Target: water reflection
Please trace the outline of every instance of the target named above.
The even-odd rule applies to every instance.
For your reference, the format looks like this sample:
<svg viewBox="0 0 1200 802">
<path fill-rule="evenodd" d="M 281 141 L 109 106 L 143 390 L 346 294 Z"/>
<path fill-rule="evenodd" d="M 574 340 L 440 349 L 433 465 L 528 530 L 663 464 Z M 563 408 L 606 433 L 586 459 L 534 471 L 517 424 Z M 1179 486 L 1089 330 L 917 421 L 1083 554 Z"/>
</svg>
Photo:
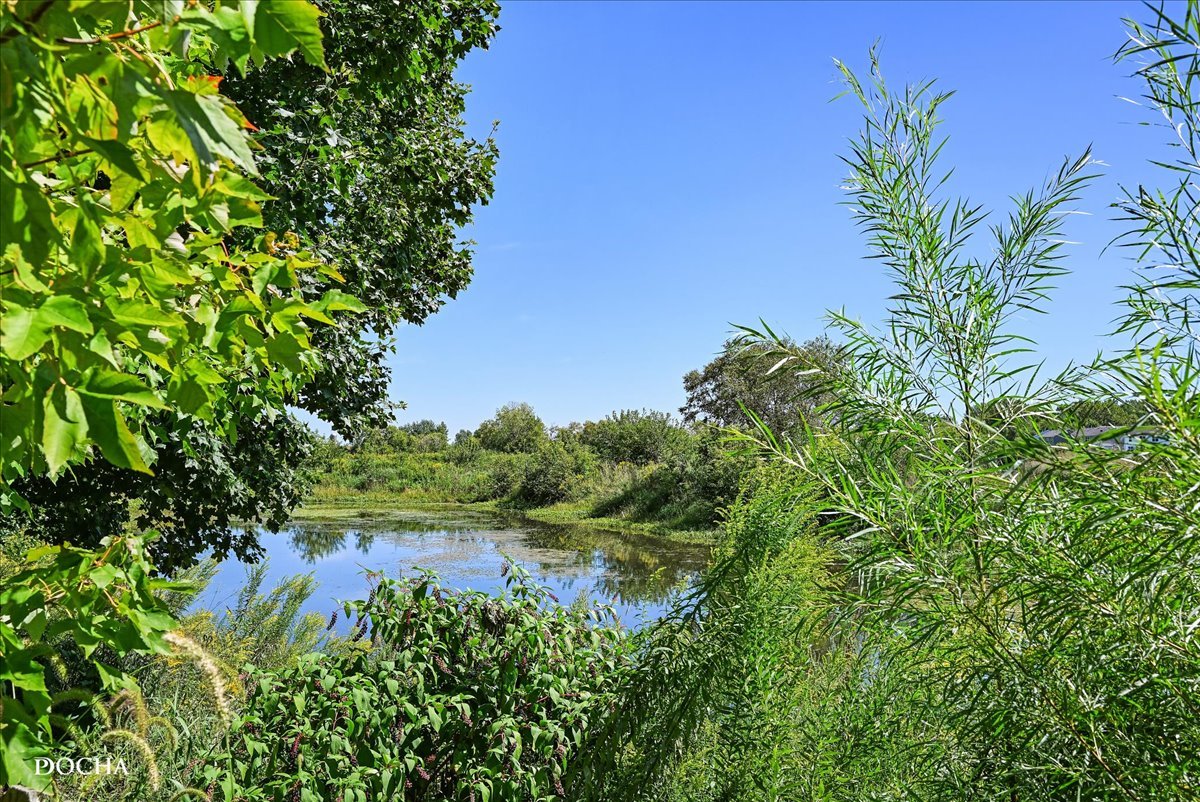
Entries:
<svg viewBox="0 0 1200 802">
<path fill-rule="evenodd" d="M 363 572 L 368 569 L 396 575 L 418 566 L 435 570 L 449 586 L 497 593 L 503 587 L 500 569 L 504 554 L 522 565 L 566 603 L 578 597 L 614 601 L 623 620 L 630 624 L 660 615 L 672 590 L 705 567 L 710 552 L 706 546 L 676 543 L 649 536 L 608 532 L 584 526 L 542 524 L 518 516 L 469 512 L 422 513 L 394 511 L 382 514 L 345 516 L 337 519 L 296 521 L 277 535 L 262 533 L 272 577 L 311 571 L 319 584 L 311 607 L 327 612 L 330 600 L 354 598 L 364 594 Z M 235 564 L 223 566 L 214 585 L 217 591 L 235 593 L 245 569 Z"/>
</svg>

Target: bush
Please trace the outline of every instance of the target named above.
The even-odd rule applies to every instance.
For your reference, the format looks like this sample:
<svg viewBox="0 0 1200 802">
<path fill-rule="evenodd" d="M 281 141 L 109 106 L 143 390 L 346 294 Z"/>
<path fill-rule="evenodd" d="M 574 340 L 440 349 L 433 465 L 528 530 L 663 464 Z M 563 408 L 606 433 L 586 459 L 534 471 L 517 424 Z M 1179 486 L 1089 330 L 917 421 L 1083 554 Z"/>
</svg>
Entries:
<svg viewBox="0 0 1200 802">
<path fill-rule="evenodd" d="M 508 453 L 532 453 L 540 443 L 547 439 L 547 433 L 543 422 L 527 403 L 505 405 L 498 410 L 495 417 L 482 423 L 475 433 L 484 449 Z"/>
<path fill-rule="evenodd" d="M 346 604 L 346 616 L 358 616 L 354 637 L 374 646 L 338 655 L 310 654 L 291 669 L 255 672 L 245 715 L 228 739 L 233 748 L 198 771 L 192 785 L 203 788 L 219 782 L 229 797 L 257 800 L 294 798 L 300 788 L 312 800 L 491 800 L 501 802 L 561 797 L 562 777 L 588 732 L 613 710 L 611 692 L 627 663 L 625 641 L 610 608 L 559 607 L 547 590 L 530 583 L 527 574 L 516 568 L 507 577 L 508 591 L 498 599 L 479 592 L 448 592 L 428 573 L 405 580 L 381 579 L 367 601 Z"/>
<path fill-rule="evenodd" d="M 481 464 L 486 473 L 486 493 L 487 499 L 501 499 L 510 497 L 518 486 L 524 474 L 525 465 L 530 456 L 523 454 L 513 454 L 493 453 L 487 455 Z"/>
<path fill-rule="evenodd" d="M 707 529 L 718 524 L 721 513 L 737 496 L 743 475 L 753 467 L 753 459 L 732 454 L 715 431 L 707 430 L 699 435 L 690 435 L 668 462 L 652 464 L 620 474 L 620 479 L 593 504 L 592 514 L 598 516 L 620 516 L 638 521 L 652 521 L 683 529 Z"/>
<path fill-rule="evenodd" d="M 629 462 L 640 465 L 668 460 L 687 448 L 689 433 L 675 422 L 670 414 L 653 411 L 622 410 L 611 414 L 602 420 L 584 424 L 578 435 L 579 441 L 593 450 L 602 458 L 614 462 Z"/>
<path fill-rule="evenodd" d="M 513 494 L 514 501 L 535 506 L 542 506 L 569 500 L 581 492 L 581 481 L 595 470 L 596 462 L 595 455 L 586 448 L 579 446 L 568 446 L 556 441 L 547 441 L 541 444 L 525 465 L 519 482 Z"/>
<path fill-rule="evenodd" d="M 447 450 L 447 457 L 450 461 L 460 464 L 472 463 L 478 460 L 483 450 L 479 439 L 467 432 L 463 431 L 456 436 L 454 444 Z"/>
<path fill-rule="evenodd" d="M 443 451 L 449 442 L 445 423 L 437 424 L 427 420 L 400 426 L 388 426 L 367 431 L 358 443 L 356 450 L 365 453 L 390 453 L 413 452 L 426 453 Z"/>
</svg>

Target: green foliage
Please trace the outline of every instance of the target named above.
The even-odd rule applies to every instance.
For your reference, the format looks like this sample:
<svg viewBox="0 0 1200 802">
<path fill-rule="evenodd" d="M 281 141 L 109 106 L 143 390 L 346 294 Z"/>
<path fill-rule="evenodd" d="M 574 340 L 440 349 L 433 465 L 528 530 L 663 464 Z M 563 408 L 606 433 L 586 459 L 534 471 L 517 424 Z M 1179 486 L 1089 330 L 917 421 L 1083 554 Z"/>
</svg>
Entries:
<svg viewBox="0 0 1200 802">
<path fill-rule="evenodd" d="M 462 113 L 467 87 L 454 83 L 451 73 L 470 50 L 485 47 L 496 30 L 494 3 L 407 3 L 390 5 L 322 0 L 316 6 L 301 2 L 7 4 L 5 79 L 21 98 L 24 64 L 10 71 L 21 47 L 40 58 L 60 58 L 73 89 L 54 120 L 82 121 L 121 109 L 120 131 L 91 128 L 84 133 L 102 140 L 110 161 L 99 150 L 59 159 L 55 157 L 29 171 L 46 193 L 93 218 L 100 244 L 112 252 L 95 278 L 119 277 L 123 303 L 141 277 L 115 259 L 124 247 L 154 262 L 147 280 L 156 307 L 180 318 L 170 325 L 117 321 L 97 334 L 66 329 L 54 336 L 87 340 L 102 362 L 111 339 L 116 362 L 150 348 L 153 360 L 138 369 L 113 364 L 145 382 L 169 409 L 131 407 L 129 398 L 118 398 L 115 415 L 125 416 L 136 440 L 125 438 L 120 421 L 109 426 L 106 402 L 79 391 L 85 409 L 100 404 L 100 418 L 87 414 L 95 442 L 107 444 L 115 463 L 90 459 L 49 482 L 37 470 L 15 478 L 15 490 L 38 510 L 34 525 L 56 538 L 91 543 L 126 524 L 137 508 L 141 525 L 156 527 L 165 535 L 154 544 L 156 563 L 169 569 L 192 563 L 207 548 L 251 559 L 259 553 L 254 528 L 237 528 L 238 520 L 279 528 L 309 488 L 300 466 L 310 438 L 286 410 L 299 406 L 331 423 L 349 441 L 390 418 L 386 334 L 398 320 L 419 322 L 470 281 L 470 252 L 456 231 L 488 199 L 496 154 L 492 142 L 466 138 Z M 177 163 L 144 158 L 171 154 L 148 120 L 182 137 L 173 110 L 150 108 L 153 95 L 160 90 L 195 94 L 197 110 L 185 96 L 181 122 L 220 163 L 211 187 L 201 166 L 187 173 L 183 154 Z M 37 155 L 76 154 L 75 137 L 60 137 L 51 120 L 37 138 Z M 112 162 L 129 147 L 137 169 L 147 173 L 147 190 Z M 53 50 L 28 47 L 25 27 L 59 39 Z M 36 380 L 34 404 L 19 414 L 42 415 L 47 373 Z M 82 429 L 68 427 L 51 452 L 58 456 Z M 59 418 L 72 421 L 73 396 L 55 402 Z M 20 427 L 6 414 L 0 434 L 17 439 Z M 232 373 L 213 361 L 228 358 L 239 365 Z M 88 79 L 101 88 L 97 100 L 87 94 Z M 268 352 L 254 367 L 237 361 Z M 26 302 L 1 284 L 6 301 Z M 440 444 L 430 437 L 414 447 L 434 449 Z M 23 327 L 24 311 L 4 314 Z M 248 346 L 241 347 L 242 329 L 250 325 Z M 152 361 L 171 360 L 173 374 Z M 267 58 L 297 49 L 292 59 Z M 56 292 L 67 284 L 42 280 Z M 75 105 L 97 108 L 75 116 Z"/>
<path fill-rule="evenodd" d="M 405 580 L 381 579 L 367 601 L 346 604 L 346 616 L 357 616 L 354 637 L 374 645 L 338 656 L 310 654 L 289 670 L 254 672 L 246 711 L 232 735 L 232 751 L 199 770 L 195 785 L 219 784 L 228 796 L 252 800 L 295 798 L 319 799 L 537 800 L 561 796 L 561 778 L 574 761 L 579 745 L 612 704 L 611 690 L 625 660 L 621 631 L 614 626 L 611 610 L 551 606 L 548 591 L 530 583 L 527 574 L 514 567 L 508 577 L 508 593 L 496 599 L 481 593 L 447 591 L 428 573 Z"/>
<path fill-rule="evenodd" d="M 317 482 L 311 497 L 316 502 L 337 502 L 363 494 L 385 495 L 390 498 L 418 502 L 476 502 L 507 498 L 519 480 L 527 455 L 480 451 L 468 453 L 458 446 L 445 451 L 425 453 L 408 451 L 368 453 L 342 452 L 327 459 L 311 461 L 308 470 Z"/>
<path fill-rule="evenodd" d="M 733 453 L 720 435 L 710 429 L 695 435 L 690 435 L 683 448 L 674 452 L 670 460 L 627 472 L 609 487 L 603 488 L 593 506 L 593 514 L 603 517 L 618 515 L 636 521 L 659 521 L 681 529 L 707 529 L 717 525 L 722 510 L 737 497 L 744 474 L 752 468 L 753 460 Z"/>
<path fill-rule="evenodd" d="M 391 416 L 385 358 L 390 348 L 387 335 L 398 322 L 420 323 L 466 286 L 472 277 L 470 245 L 459 241 L 459 230 L 471 222 L 474 207 L 490 200 L 497 153 L 493 140 L 478 141 L 466 135 L 464 113 L 468 87 L 454 81 L 453 72 L 468 53 L 487 46 L 497 31 L 498 4 L 491 0 L 406 0 L 402 3 L 318 0 L 327 72 L 303 63 L 270 62 L 245 74 L 227 69 L 227 92 L 256 127 L 262 187 L 276 199 L 263 208 L 268 227 L 297 232 L 301 242 L 321 260 L 338 268 L 347 290 L 368 307 L 357 321 L 317 335 L 322 365 L 317 376 L 301 390 L 297 404 L 329 422 L 345 439 L 356 442 L 364 427 L 384 425 Z"/>
<path fill-rule="evenodd" d="M 26 475 L 58 476 L 68 465 L 85 461 L 95 452 L 114 466 L 149 473 L 152 459 L 147 413 L 160 409 L 214 423 L 229 436 L 241 420 L 277 410 L 314 370 L 308 321 L 330 323 L 333 312 L 363 308 L 341 290 L 304 294 L 300 286 L 329 271 L 299 249 L 295 238 L 245 235 L 251 247 L 230 249 L 227 241 L 237 228 L 262 228 L 260 203 L 269 197 L 249 180 L 256 172 L 246 120 L 212 80 L 205 61 L 228 58 L 241 65 L 298 49 L 320 66 L 320 41 L 311 7 L 301 1 L 258 15 L 174 3 L 94 4 L 5 5 L 0 13 L 4 81 L 0 157 L 0 243 L 4 316 L 0 368 L 4 391 L 2 479 L 6 484 Z"/>
<path fill-rule="evenodd" d="M 944 197 L 937 112 L 945 97 L 927 84 L 893 94 L 873 61 L 869 86 L 846 70 L 847 85 L 866 108 L 866 127 L 847 158 L 852 206 L 877 258 L 897 284 L 884 328 L 873 329 L 837 312 L 830 319 L 846 342 L 841 364 L 809 389 L 825 425 L 796 444 L 758 417 L 747 441 L 776 463 L 728 513 L 726 546 L 691 598 L 646 635 L 614 716 L 577 765 L 581 799 L 1196 800 L 1200 747 L 1195 681 L 1200 655 L 1194 623 L 1200 614 L 1195 488 L 1200 477 L 1200 379 L 1192 308 L 1200 281 L 1196 248 L 1196 106 L 1191 78 L 1200 70 L 1200 3 L 1191 2 L 1182 22 L 1155 11 L 1152 27 L 1134 25 L 1122 56 L 1141 56 L 1151 104 L 1165 115 L 1183 147 L 1174 193 L 1130 192 L 1119 207 L 1133 219 L 1143 259 L 1119 332 L 1135 335 L 1134 349 L 1040 383 L 1012 317 L 1040 309 L 1061 266 L 1062 219 L 1086 179 L 1087 158 L 1069 160 L 1041 191 L 1015 197 L 1015 209 L 980 257 L 969 252 L 986 216 L 979 207 Z M 1037 435 L 1040 428 L 1068 428 L 1094 421 L 1158 435 L 1135 452 L 1110 451 L 1081 438 L 1053 445 Z M 801 356 L 785 338 L 746 329 L 759 350 L 775 359 Z"/>
<path fill-rule="evenodd" d="M 1149 411 L 1142 402 L 1124 399 L 1099 397 L 1081 399 L 1065 404 L 1057 413 L 1057 417 L 1071 429 L 1078 429 L 1101 426 L 1122 427 L 1133 427 L 1139 425 Z"/>
<path fill-rule="evenodd" d="M 686 423 L 739 428 L 753 428 L 753 419 L 745 414 L 748 409 L 780 434 L 799 434 L 805 425 L 817 424 L 816 410 L 826 399 L 812 391 L 822 380 L 813 371 L 828 373 L 836 369 L 840 360 L 837 347 L 828 338 L 820 337 L 798 345 L 784 337 L 790 352 L 780 357 L 774 348 L 740 338 L 727 340 L 721 353 L 701 370 L 688 372 L 683 379 L 687 399 L 680 411 Z"/>
<path fill-rule="evenodd" d="M 480 424 L 475 434 L 484 448 L 495 451 L 510 453 L 532 453 L 547 437 L 545 425 L 528 403 L 512 403 L 504 406 L 497 410 L 496 416 Z"/>
<path fill-rule="evenodd" d="M 2 12 L 4 122 L 0 142 L 3 272 L 4 337 L 0 365 L 5 404 L 0 433 L 3 503 L 33 506 L 30 524 L 43 537 L 92 545 L 127 526 L 135 510 L 166 535 L 152 544 L 159 567 L 186 565 L 207 548 L 253 556 L 257 544 L 251 530 L 233 533 L 234 518 L 280 525 L 307 488 L 292 475 L 308 446 L 308 434 L 286 412 L 286 406 L 318 369 L 313 326 L 329 328 L 365 307 L 334 285 L 338 275 L 302 249 L 296 235 L 262 231 L 261 204 L 270 197 L 256 185 L 250 125 L 211 75 L 218 65 L 231 64 L 242 70 L 296 50 L 323 69 L 316 9 L 301 1 L 255 14 L 257 4 L 131 3 L 7 4 Z"/>
<path fill-rule="evenodd" d="M 49 755 L 59 739 L 73 727 L 70 717 L 58 714 L 47 673 L 51 665 L 63 667 L 63 656 L 78 654 L 103 689 L 110 691 L 136 687 L 134 679 L 110 663 L 109 655 L 170 653 L 167 635 L 177 624 L 154 591 L 169 587 L 169 583 L 149 578 L 154 567 L 147 561 L 140 538 L 110 538 L 99 553 L 67 547 L 44 546 L 29 553 L 25 570 L 5 579 L 0 595 L 0 678 L 6 691 L 0 705 L 0 785 L 20 784 L 40 789 L 48 782 L 48 777 L 34 775 L 34 758 Z"/>
<path fill-rule="evenodd" d="M 238 524 L 258 520 L 270 528 L 280 528 L 310 489 L 307 477 L 296 472 L 306 462 L 315 439 L 307 427 L 289 415 L 243 421 L 238 427 L 236 445 L 215 425 L 195 419 L 159 415 L 150 419 L 148 428 L 156 434 L 154 475 L 133 472 L 100 460 L 73 468 L 70 475 L 53 480 L 45 476 L 26 479 L 15 485 L 32 508 L 19 522 L 45 540 L 93 545 L 107 532 L 119 532 L 131 526 L 153 525 L 163 536 L 149 545 L 156 564 L 166 571 L 188 566 L 207 550 L 221 559 L 231 553 L 249 560 L 261 555 L 256 528 Z"/>
<path fill-rule="evenodd" d="M 847 160 L 856 216 L 870 235 L 871 248 L 898 284 L 886 329 L 877 332 L 839 313 L 830 316 L 847 341 L 848 369 L 830 378 L 839 449 L 789 448 L 763 427 L 760 442 L 819 486 L 828 499 L 824 533 L 837 548 L 852 580 L 837 593 L 828 639 L 861 645 L 874 683 L 907 689 L 874 708 L 851 702 L 890 721 L 909 715 L 915 697 L 925 720 L 937 724 L 916 749 L 904 740 L 881 757 L 890 768 L 913 767 L 903 796 L 920 799 L 1003 798 L 1194 799 L 1200 762 L 1194 687 L 1200 644 L 1187 623 L 1200 613 L 1200 575 L 1196 571 L 1194 486 L 1200 474 L 1194 330 L 1177 303 L 1195 288 L 1193 262 L 1140 273 L 1121 330 L 1148 335 L 1132 353 L 1036 383 L 1033 364 L 1020 363 L 1029 345 L 1009 324 L 1018 311 L 1040 310 L 1050 283 L 1060 273 L 1062 214 L 1086 179 L 1087 157 L 1068 160 L 1041 192 L 1019 196 L 1006 226 L 995 227 L 990 259 L 973 258 L 965 252 L 985 214 L 977 207 L 941 197 L 936 113 L 945 96 L 924 85 L 893 95 L 875 65 L 869 87 L 846 71 L 848 86 L 867 108 L 867 125 Z M 1075 439 L 1056 446 L 1028 434 L 1031 418 L 1061 428 L 1085 411 L 1084 400 L 1126 399 L 1165 442 L 1128 456 Z M 1178 256 L 1194 246 L 1194 202 L 1157 207 L 1140 222 L 1161 241 L 1155 248 Z M 1176 69 L 1178 47 L 1194 65 L 1200 18 L 1193 3 L 1182 26 L 1159 21 L 1151 75 Z M 868 765 L 836 751 L 829 772 L 857 772 L 858 782 L 875 784 Z"/>
<path fill-rule="evenodd" d="M 526 462 L 520 479 L 512 494 L 512 498 L 519 503 L 536 506 L 544 506 L 571 499 L 576 493 L 581 484 L 596 468 L 596 457 L 588 448 L 577 445 L 567 445 L 557 441 L 546 441 L 538 445 L 537 449 Z"/>
<path fill-rule="evenodd" d="M 318 650 L 327 645 L 322 635 L 326 621 L 317 614 L 301 614 L 302 607 L 316 590 L 316 583 L 311 575 L 292 576 L 280 582 L 268 594 L 261 591 L 270 562 L 265 560 L 247 568 L 245 580 L 232 606 L 218 619 L 210 612 L 198 612 L 183 621 L 183 630 L 208 652 L 218 656 L 228 666 L 240 666 L 251 663 L 263 670 L 293 666 L 302 655 Z"/>
<path fill-rule="evenodd" d="M 310 576 L 288 577 L 269 592 L 262 592 L 263 564 L 248 569 L 245 588 L 239 594 L 232 608 L 218 614 L 205 609 L 180 618 L 178 630 L 170 635 L 173 651 L 170 655 L 127 654 L 113 663 L 127 674 L 137 676 L 139 690 L 124 689 L 114 694 L 81 690 L 56 695 L 56 709 L 63 713 L 77 705 L 79 726 L 72 730 L 72 740 L 61 747 L 58 754 L 98 754 L 125 761 L 129 774 L 59 775 L 55 777 L 57 798 L 169 802 L 193 787 L 192 795 L 201 799 L 216 788 L 187 786 L 198 764 L 211 762 L 213 753 L 225 750 L 227 728 L 244 707 L 247 689 L 242 668 L 249 659 L 264 670 L 291 670 L 303 656 L 318 648 L 336 653 L 350 647 L 347 639 L 328 633 L 324 616 L 299 612 L 314 587 Z M 215 574 L 216 562 L 206 561 L 180 574 L 178 580 L 190 583 L 191 590 L 161 593 L 168 608 L 177 612 L 194 600 Z"/>
<path fill-rule="evenodd" d="M 579 442 L 593 450 L 600 458 L 615 462 L 629 462 L 640 465 L 666 461 L 686 449 L 690 438 L 687 431 L 673 421 L 670 414 L 652 411 L 623 410 L 609 415 L 601 421 L 585 423 L 577 435 Z"/>
<path fill-rule="evenodd" d="M 511 444 L 522 427 L 535 442 L 533 453 L 499 451 L 487 448 L 480 438 L 463 429 L 453 445 L 438 451 L 420 452 L 407 433 L 396 427 L 373 431 L 354 452 L 328 442 L 321 445 L 321 455 L 310 460 L 305 472 L 317 483 L 311 498 L 320 503 L 347 503 L 367 493 L 373 501 L 442 502 L 497 502 L 522 508 L 543 507 L 570 501 L 583 507 L 594 517 L 614 517 L 676 529 L 705 530 L 716 525 L 721 509 L 736 498 L 741 477 L 754 461 L 731 453 L 718 433 L 707 430 L 696 434 L 674 424 L 668 414 L 653 412 L 617 412 L 598 422 L 577 423 L 554 430 L 554 439 L 546 439 L 539 420 L 529 418 L 527 405 L 515 405 L 516 412 L 506 412 L 480 427 L 493 444 Z M 425 437 L 440 439 L 440 428 Z M 606 451 L 596 455 L 593 442 Z M 613 462 L 615 456 L 629 461 Z"/>
<path fill-rule="evenodd" d="M 448 444 L 447 429 L 445 423 L 437 424 L 430 420 L 425 420 L 400 426 L 389 425 L 385 427 L 367 430 L 357 444 L 356 449 L 361 452 L 373 453 L 396 452 L 439 452 L 445 450 Z"/>
<path fill-rule="evenodd" d="M 852 660 L 845 651 L 810 637 L 809 618 L 828 609 L 828 589 L 834 554 L 817 542 L 813 488 L 800 476 L 776 468 L 747 476 L 744 493 L 729 509 L 722 542 L 712 565 L 691 593 L 683 597 L 665 620 L 635 636 L 635 669 L 621 685 L 617 712 L 589 745 L 569 788 L 577 799 L 714 800 L 809 799 L 795 783 L 816 760 L 812 744 L 883 736 L 882 721 L 868 732 L 819 732 L 825 721 L 809 720 L 818 693 L 830 689 L 845 690 L 852 682 Z"/>
<path fill-rule="evenodd" d="M 49 777 L 32 775 L 31 757 L 48 754 L 78 723 L 54 710 L 46 680 L 46 664 L 74 664 L 97 689 L 132 688 L 133 678 L 115 662 L 136 653 L 164 653 L 178 647 L 174 618 L 153 591 L 163 588 L 142 550 L 149 539 L 111 537 L 129 521 L 128 495 L 142 479 L 122 485 L 115 472 L 138 478 L 163 467 L 164 443 L 175 444 L 179 463 L 221 452 L 258 423 L 284 417 L 284 405 L 315 372 L 311 324 L 330 326 L 365 307 L 347 293 L 327 287 L 338 275 L 303 252 L 294 234 L 263 233 L 260 204 L 270 197 L 250 181 L 257 174 L 247 120 L 219 90 L 212 65 L 231 62 L 240 70 L 297 51 L 323 69 L 317 10 L 306 2 L 256 4 L 45 2 L 0 5 L 0 118 L 0 295 L 2 302 L 0 453 L 0 511 L 10 516 L 33 495 L 71 489 L 63 474 L 100 476 L 88 493 L 68 495 L 75 509 L 94 513 L 86 525 L 46 533 L 100 544 L 97 552 L 57 546 L 36 550 L 0 593 L 0 677 L 6 688 L 1 722 L 5 761 L 0 782 L 44 786 Z M 261 459 L 263 443 L 247 436 L 243 454 Z M 263 511 L 245 502 L 230 505 L 225 515 Z M 90 511 L 86 503 L 100 496 L 108 503 Z M 189 489 L 180 482 L 171 494 L 186 497 Z M 31 523 L 47 523 L 40 505 Z"/>
</svg>

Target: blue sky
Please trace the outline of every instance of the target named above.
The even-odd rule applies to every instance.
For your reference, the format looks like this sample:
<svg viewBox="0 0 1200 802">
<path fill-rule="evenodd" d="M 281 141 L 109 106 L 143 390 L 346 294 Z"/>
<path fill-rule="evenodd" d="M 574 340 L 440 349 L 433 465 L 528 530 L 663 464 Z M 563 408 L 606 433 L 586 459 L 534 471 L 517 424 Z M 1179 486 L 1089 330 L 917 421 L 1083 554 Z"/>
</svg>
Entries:
<svg viewBox="0 0 1200 802">
<path fill-rule="evenodd" d="M 677 409 L 684 400 L 680 377 L 715 356 L 733 324 L 763 319 L 802 340 L 822 333 L 824 310 L 838 306 L 867 321 L 880 321 L 890 288 L 843 205 L 841 155 L 860 126 L 860 110 L 850 97 L 830 102 L 841 91 L 833 57 L 864 73 L 870 45 L 880 39 L 884 73 L 894 86 L 931 77 L 958 94 L 944 107 L 945 165 L 956 167 L 953 187 L 1003 214 L 1008 196 L 1041 184 L 1065 159 L 1090 145 L 1108 166 L 1078 207 L 1093 214 L 1068 224 L 1072 275 L 1061 281 L 1051 315 L 1023 320 L 1052 367 L 1092 356 L 1102 343 L 1130 265 L 1119 250 L 1100 251 L 1120 230 L 1108 208 L 1122 184 L 1155 183 L 1162 177 L 1144 163 L 1164 133 L 1141 125 L 1150 114 L 1117 98 L 1137 95 L 1139 87 L 1111 57 L 1124 38 L 1121 17 L 1145 13 L 1138 3 L 933 3 L 511 2 L 504 4 L 499 35 L 490 50 L 472 54 L 459 73 L 474 89 L 467 102 L 471 131 L 482 136 L 498 118 L 499 161 L 494 200 L 464 234 L 478 242 L 473 285 L 423 326 L 398 330 L 391 397 L 409 403 L 399 421 L 431 418 L 471 429 L 506 401 L 529 401 L 550 425 L 592 419 L 621 408 Z"/>
</svg>

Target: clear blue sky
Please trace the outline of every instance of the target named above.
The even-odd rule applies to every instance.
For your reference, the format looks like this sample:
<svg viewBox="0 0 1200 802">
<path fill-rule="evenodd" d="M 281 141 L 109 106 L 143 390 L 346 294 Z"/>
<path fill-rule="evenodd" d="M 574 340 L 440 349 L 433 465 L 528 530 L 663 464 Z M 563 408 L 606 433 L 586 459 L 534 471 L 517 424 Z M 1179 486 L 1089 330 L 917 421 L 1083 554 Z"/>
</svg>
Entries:
<svg viewBox="0 0 1200 802">
<path fill-rule="evenodd" d="M 1108 166 L 1080 207 L 1095 216 L 1074 218 L 1068 227 L 1073 275 L 1061 282 L 1051 316 L 1027 320 L 1051 366 L 1094 355 L 1115 314 L 1116 287 L 1129 275 L 1124 253 L 1103 248 L 1119 230 L 1108 207 L 1122 183 L 1156 183 L 1161 177 L 1144 163 L 1164 133 L 1136 124 L 1151 119 L 1146 112 L 1117 98 L 1140 89 L 1110 57 L 1123 40 L 1122 16 L 1144 14 L 1139 3 L 936 3 L 508 2 L 492 49 L 471 55 L 459 76 L 475 88 L 467 103 L 472 132 L 484 135 L 493 119 L 501 120 L 495 198 L 464 234 L 478 242 L 472 286 L 423 326 L 399 329 L 391 397 L 409 404 L 398 420 L 444 419 L 451 429 L 472 428 L 507 401 L 529 401 L 550 425 L 589 419 L 623 408 L 677 409 L 683 401 L 680 376 L 716 355 L 732 324 L 764 319 L 801 340 L 822 333 L 824 310 L 841 306 L 868 321 L 880 321 L 889 288 L 842 205 L 840 155 L 859 127 L 860 112 L 852 98 L 830 102 L 839 92 L 834 56 L 865 72 L 868 47 L 881 39 L 884 72 L 894 86 L 931 77 L 958 94 L 945 106 L 946 166 L 956 165 L 955 187 L 1003 213 L 1007 197 L 1041 183 L 1064 159 L 1091 144 Z"/>
</svg>

